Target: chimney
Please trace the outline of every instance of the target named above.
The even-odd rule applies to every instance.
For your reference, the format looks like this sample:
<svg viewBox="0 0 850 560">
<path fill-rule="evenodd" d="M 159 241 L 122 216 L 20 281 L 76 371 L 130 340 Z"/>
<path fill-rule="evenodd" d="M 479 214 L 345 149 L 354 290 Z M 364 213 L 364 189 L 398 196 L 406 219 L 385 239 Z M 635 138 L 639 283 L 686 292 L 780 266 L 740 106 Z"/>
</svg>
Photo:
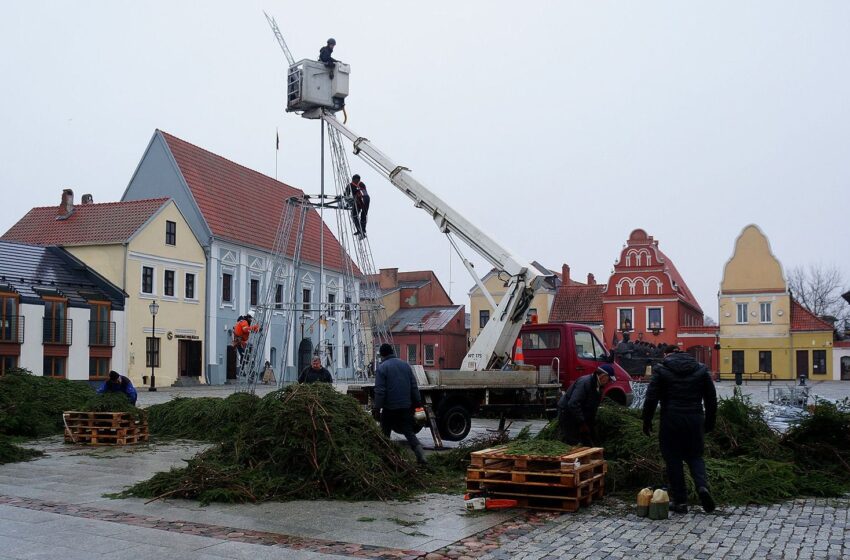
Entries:
<svg viewBox="0 0 850 560">
<path fill-rule="evenodd" d="M 398 268 L 391 268 L 387 269 L 380 269 L 379 276 L 379 287 L 382 289 L 395 289 L 398 285 Z"/>
<path fill-rule="evenodd" d="M 90 194 L 83 194 L 82 197 L 81 204 L 93 204 L 93 196 Z"/>
<path fill-rule="evenodd" d="M 72 189 L 64 189 L 62 193 L 61 203 L 58 209 L 58 214 L 56 218 L 58 220 L 64 220 L 70 217 L 74 209 L 74 203 L 73 199 L 74 195 Z"/>
<path fill-rule="evenodd" d="M 587 284 L 590 285 L 596 285 L 596 283 L 595 278 L 593 273 L 588 273 L 587 276 Z"/>
<path fill-rule="evenodd" d="M 570 268 L 566 263 L 562 265 L 562 285 L 566 286 L 570 284 Z"/>
</svg>

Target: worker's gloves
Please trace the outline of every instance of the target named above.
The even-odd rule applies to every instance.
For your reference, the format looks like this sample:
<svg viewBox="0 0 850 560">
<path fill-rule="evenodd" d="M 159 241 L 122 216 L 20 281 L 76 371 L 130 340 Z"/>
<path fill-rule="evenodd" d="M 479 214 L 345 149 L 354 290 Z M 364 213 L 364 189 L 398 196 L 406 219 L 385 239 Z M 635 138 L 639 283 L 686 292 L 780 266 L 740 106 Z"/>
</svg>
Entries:
<svg viewBox="0 0 850 560">
<path fill-rule="evenodd" d="M 371 413 L 373 418 L 378 421 L 380 420 L 380 409 L 378 408 L 373 408 Z"/>
<path fill-rule="evenodd" d="M 644 421 L 643 426 L 643 433 L 647 436 L 651 436 L 652 432 L 652 425 L 651 421 Z"/>
</svg>

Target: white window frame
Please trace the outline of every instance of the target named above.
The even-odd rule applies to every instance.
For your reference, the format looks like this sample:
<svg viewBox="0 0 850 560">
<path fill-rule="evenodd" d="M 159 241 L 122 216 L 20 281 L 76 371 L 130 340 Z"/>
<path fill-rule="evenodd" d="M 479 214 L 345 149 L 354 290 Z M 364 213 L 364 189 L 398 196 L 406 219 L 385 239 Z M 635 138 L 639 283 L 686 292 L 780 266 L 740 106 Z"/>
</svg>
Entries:
<svg viewBox="0 0 850 560">
<path fill-rule="evenodd" d="M 424 344 L 424 348 L 423 363 L 426 366 L 433 366 L 435 362 L 436 348 L 436 344 Z M 428 359 L 428 351 L 429 347 L 431 350 L 431 357 L 432 358 Z"/>
<path fill-rule="evenodd" d="M 262 300 L 263 296 L 263 284 L 262 277 L 255 273 L 251 272 L 249 275 L 248 287 L 248 298 L 249 306 L 255 308 L 263 304 Z M 251 287 L 252 281 L 257 280 L 257 303 L 251 303 Z"/>
<path fill-rule="evenodd" d="M 142 264 L 140 272 L 140 294 L 147 296 L 157 296 L 156 286 L 156 267 Z M 151 269 L 151 292 L 144 292 L 144 274 L 145 268 Z"/>
<path fill-rule="evenodd" d="M 617 319 L 616 330 L 622 331 L 621 311 L 628 310 L 630 313 L 631 331 L 635 330 L 635 307 L 617 307 Z"/>
<path fill-rule="evenodd" d="M 736 324 L 748 324 L 748 314 L 749 310 L 748 307 L 748 303 L 744 302 L 736 303 Z M 741 320 L 742 314 L 743 309 L 743 313 L 744 321 Z"/>
<path fill-rule="evenodd" d="M 419 351 L 417 344 L 406 343 L 406 361 L 411 364 L 419 364 L 417 355 Z M 413 350 L 413 359 L 411 359 L 411 350 Z"/>
<path fill-rule="evenodd" d="M 768 324 L 772 323 L 772 302 L 760 302 L 760 323 L 764 324 Z M 768 312 L 765 314 L 765 310 Z M 768 317 L 765 319 L 765 315 Z"/>
<path fill-rule="evenodd" d="M 315 307 L 313 304 L 313 298 L 314 290 L 312 284 L 307 284 L 301 283 L 300 311 L 302 315 L 303 315 L 312 317 Z M 307 290 L 310 292 L 310 297 L 309 301 L 305 301 L 304 296 L 304 291 Z M 305 308 L 305 304 L 310 307 L 309 309 Z"/>
<path fill-rule="evenodd" d="M 659 329 L 664 329 L 664 307 L 659 306 L 646 307 L 646 330 L 649 331 L 657 327 L 652 327 L 650 324 L 650 309 L 656 309 L 660 310 L 660 324 Z"/>
<path fill-rule="evenodd" d="M 178 293 L 177 270 L 169 268 L 165 268 L 163 271 L 163 291 L 162 298 L 177 299 L 178 297 Z M 172 281 L 174 293 L 170 295 L 165 293 L 166 283 L 165 277 L 168 272 L 171 272 L 173 275 L 173 281 Z"/>
<path fill-rule="evenodd" d="M 235 268 L 231 267 L 221 267 L 219 275 L 219 295 L 220 307 L 227 307 L 235 309 L 238 301 L 237 277 Z M 231 300 L 226 302 L 223 298 L 224 289 L 223 288 L 223 278 L 224 274 L 229 274 L 231 278 L 231 283 L 230 290 Z"/>
</svg>

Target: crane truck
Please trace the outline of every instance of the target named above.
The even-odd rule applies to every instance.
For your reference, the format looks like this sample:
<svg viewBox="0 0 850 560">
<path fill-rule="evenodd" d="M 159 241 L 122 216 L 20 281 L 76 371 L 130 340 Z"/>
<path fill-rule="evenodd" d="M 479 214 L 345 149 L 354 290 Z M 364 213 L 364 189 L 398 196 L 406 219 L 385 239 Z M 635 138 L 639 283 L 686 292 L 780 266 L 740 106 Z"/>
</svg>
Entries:
<svg viewBox="0 0 850 560">
<path fill-rule="evenodd" d="M 428 370 L 420 380 L 420 392 L 432 405 L 438 431 L 444 440 L 458 441 L 466 437 L 471 427 L 471 416 L 481 410 L 512 410 L 532 408 L 552 413 L 559 393 L 581 375 L 593 372 L 593 363 L 609 361 L 609 355 L 591 329 L 583 325 L 567 324 L 545 328 L 541 325 L 528 325 L 522 336 L 527 345 L 531 367 L 514 368 L 513 351 L 525 323 L 526 314 L 536 290 L 552 273 L 544 272 L 495 241 L 412 176 L 410 169 L 398 164 L 373 145 L 367 138 L 356 133 L 337 119 L 336 113 L 344 109 L 349 83 L 350 66 L 339 62 L 333 70 L 313 60 L 294 61 L 273 19 L 269 18 L 269 22 L 289 62 L 287 81 L 287 110 L 309 119 L 320 119 L 331 129 L 345 137 L 352 143 L 354 152 L 433 219 L 439 231 L 446 235 L 494 311 L 465 356 L 460 370 Z M 492 265 L 506 280 L 506 294 L 496 302 L 458 247 L 456 237 Z M 631 393 L 627 373 L 616 365 L 617 381 L 606 388 L 606 394 L 626 405 Z M 350 385 L 349 392 L 365 403 L 372 398 L 373 384 Z"/>
</svg>

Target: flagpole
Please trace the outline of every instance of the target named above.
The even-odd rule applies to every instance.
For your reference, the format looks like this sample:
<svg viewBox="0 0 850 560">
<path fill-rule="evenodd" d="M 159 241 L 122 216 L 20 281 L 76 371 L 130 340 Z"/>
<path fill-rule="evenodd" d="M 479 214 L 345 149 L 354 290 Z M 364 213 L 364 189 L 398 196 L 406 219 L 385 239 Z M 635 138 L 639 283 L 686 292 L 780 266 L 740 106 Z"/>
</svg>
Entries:
<svg viewBox="0 0 850 560">
<path fill-rule="evenodd" d="M 279 132 L 276 126 L 276 140 L 275 163 L 275 180 L 279 179 L 278 178 L 278 170 L 279 148 Z"/>
</svg>

